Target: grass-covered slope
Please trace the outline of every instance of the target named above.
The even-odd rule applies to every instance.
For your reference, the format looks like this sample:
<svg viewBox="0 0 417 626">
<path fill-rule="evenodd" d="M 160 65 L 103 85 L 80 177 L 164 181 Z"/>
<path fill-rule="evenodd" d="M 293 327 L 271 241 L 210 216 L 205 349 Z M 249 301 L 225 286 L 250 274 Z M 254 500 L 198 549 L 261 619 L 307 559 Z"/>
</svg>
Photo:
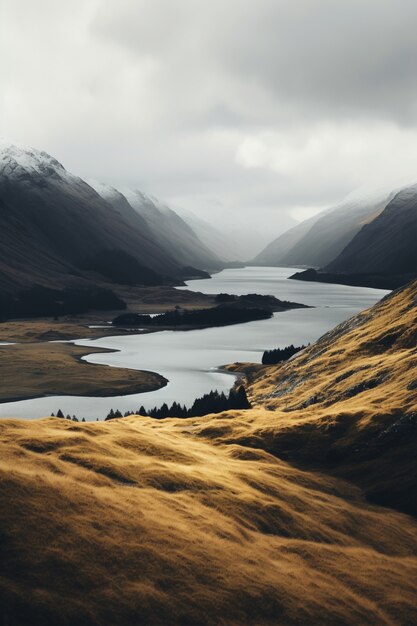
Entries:
<svg viewBox="0 0 417 626">
<path fill-rule="evenodd" d="M 259 415 L 241 429 L 241 440 L 296 462 L 324 469 L 354 480 L 364 487 L 371 500 L 417 514 L 417 461 L 416 457 L 417 435 L 417 281 L 383 299 L 378 305 L 342 324 L 286 364 L 266 368 L 261 366 L 248 368 L 251 384 L 248 391 L 251 400 L 261 408 Z"/>
<path fill-rule="evenodd" d="M 38 421 L 0 420 L 0 547 L 1 551 L 0 600 L 5 623 L 16 625 L 53 624 L 252 624 L 405 625 L 417 623 L 417 520 L 401 511 L 415 512 L 416 476 L 416 445 L 417 283 L 385 299 L 380 305 L 346 322 L 283 366 L 248 366 L 249 392 L 255 408 L 186 420 L 174 419 L 159 421 L 134 416 L 112 422 L 79 424 L 51 418 Z"/>
<path fill-rule="evenodd" d="M 403 624 L 417 621 L 415 598 L 417 591 L 417 523 L 404 515 L 365 504 L 358 488 L 333 478 L 302 471 L 269 454 L 237 445 L 213 445 L 211 438 L 217 431 L 214 418 L 204 418 L 199 437 L 192 436 L 193 423 L 177 421 L 159 422 L 133 417 L 107 424 L 75 424 L 62 420 L 1 422 L 1 558 L 0 593 L 3 618 L 10 624 L 312 624 Z M 239 416 L 229 415 L 230 431 Z"/>
</svg>

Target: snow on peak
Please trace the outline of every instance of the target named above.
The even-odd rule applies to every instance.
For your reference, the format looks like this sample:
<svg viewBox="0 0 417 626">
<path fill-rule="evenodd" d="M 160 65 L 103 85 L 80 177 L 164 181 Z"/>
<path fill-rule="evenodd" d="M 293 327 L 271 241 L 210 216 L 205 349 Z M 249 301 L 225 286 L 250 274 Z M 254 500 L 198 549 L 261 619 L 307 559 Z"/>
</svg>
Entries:
<svg viewBox="0 0 417 626">
<path fill-rule="evenodd" d="M 7 178 L 14 177 L 30 176 L 35 177 L 52 177 L 59 178 L 66 177 L 67 173 L 64 167 L 54 158 L 44 151 L 40 151 L 25 145 L 14 143 L 6 139 L 0 138 L 0 175 Z"/>
</svg>

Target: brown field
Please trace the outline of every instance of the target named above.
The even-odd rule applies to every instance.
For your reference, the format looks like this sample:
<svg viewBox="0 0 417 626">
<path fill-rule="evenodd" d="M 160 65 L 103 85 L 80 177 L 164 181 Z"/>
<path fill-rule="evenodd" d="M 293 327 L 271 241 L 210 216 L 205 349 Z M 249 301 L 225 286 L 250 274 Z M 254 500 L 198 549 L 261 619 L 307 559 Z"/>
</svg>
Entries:
<svg viewBox="0 0 417 626">
<path fill-rule="evenodd" d="M 39 342 L 0 346 L 0 372 L 1 376 L 0 401 L 6 401 L 50 395 L 86 395 L 101 396 L 130 394 L 156 390 L 166 385 L 166 378 L 152 372 L 110 367 L 88 363 L 80 360 L 84 356 L 91 353 L 93 349 L 69 344 Z M 94 352 L 109 352 L 105 349 L 94 348 Z"/>
<path fill-rule="evenodd" d="M 247 367 L 248 390 L 255 408 L 186 420 L 174 419 L 159 421 L 134 416 L 110 422 L 79 424 L 51 418 L 36 421 L 0 420 L 1 519 L 0 523 L 1 553 L 0 596 L 4 623 L 19 626 L 41 624 L 137 625 L 141 624 L 368 625 L 408 626 L 417 623 L 417 457 L 417 374 L 417 287 L 416 283 L 342 325 L 283 366 Z"/>
</svg>

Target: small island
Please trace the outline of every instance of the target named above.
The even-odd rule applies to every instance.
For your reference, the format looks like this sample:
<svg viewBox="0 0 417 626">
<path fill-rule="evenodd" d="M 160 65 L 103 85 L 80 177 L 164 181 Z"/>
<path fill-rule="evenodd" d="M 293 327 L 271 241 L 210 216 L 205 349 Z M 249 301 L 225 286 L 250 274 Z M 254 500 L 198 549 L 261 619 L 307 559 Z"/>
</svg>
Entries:
<svg viewBox="0 0 417 626">
<path fill-rule="evenodd" d="M 298 308 L 306 308 L 306 305 L 280 300 L 274 296 L 266 295 L 251 294 L 240 296 L 225 294 L 219 294 L 215 299 L 216 306 L 210 308 L 187 310 L 177 305 L 174 309 L 158 315 L 150 315 L 135 313 L 124 313 L 113 319 L 113 325 L 117 327 L 123 327 L 149 329 L 182 329 L 182 330 L 224 326 L 271 318 L 273 313 Z"/>
</svg>

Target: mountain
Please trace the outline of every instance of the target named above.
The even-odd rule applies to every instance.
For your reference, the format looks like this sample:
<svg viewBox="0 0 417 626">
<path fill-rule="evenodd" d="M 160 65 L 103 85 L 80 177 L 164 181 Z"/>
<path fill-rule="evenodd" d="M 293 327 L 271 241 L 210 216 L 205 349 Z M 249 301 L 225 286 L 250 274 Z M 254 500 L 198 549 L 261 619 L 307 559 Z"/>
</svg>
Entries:
<svg viewBox="0 0 417 626">
<path fill-rule="evenodd" d="M 0 607 L 4 623 L 31 626 L 35 624 L 79 624 L 102 626 L 114 624 L 244 624 L 405 625 L 417 623 L 417 459 L 417 385 L 416 380 L 417 282 L 386 297 L 378 305 L 345 322 L 284 364 L 273 366 L 236 364 L 239 372 L 244 368 L 251 407 L 198 418 L 158 420 L 135 416 L 109 422 L 76 423 L 62 419 L 0 420 L 0 525 L 2 572 L 0 579 Z"/>
<path fill-rule="evenodd" d="M 201 241 L 223 261 L 227 263 L 232 262 L 238 262 L 242 260 L 242 252 L 233 237 L 229 237 L 221 231 L 205 220 L 198 216 L 190 212 L 181 212 L 182 217 L 197 235 Z"/>
<path fill-rule="evenodd" d="M 157 237 L 145 218 L 119 196 L 119 203 L 106 201 L 86 182 L 70 173 L 55 159 L 46 153 L 30 148 L 2 142 L 0 146 L 0 282 L 2 311 L 19 314 L 30 311 L 34 300 L 41 300 L 36 290 L 42 289 L 42 299 L 47 299 L 47 291 L 70 289 L 85 295 L 113 284 L 133 284 L 154 285 L 181 280 L 185 256 L 161 237 Z M 205 248 L 194 235 L 194 261 L 207 262 L 209 256 Z M 110 298 L 109 306 L 116 308 L 117 302 Z M 199 244 L 203 252 L 198 256 Z"/>
<path fill-rule="evenodd" d="M 417 185 L 412 185 L 397 192 L 380 214 L 362 228 L 338 256 L 326 266 L 325 271 L 348 273 L 377 273 L 390 275 L 417 274 Z"/>
<path fill-rule="evenodd" d="M 335 259 L 366 223 L 372 220 L 383 211 L 395 192 L 385 192 L 377 194 L 356 198 L 350 197 L 336 207 L 325 211 L 305 221 L 283 234 L 266 247 L 253 261 L 258 265 L 324 267 Z"/>
<path fill-rule="evenodd" d="M 165 250 L 169 251 L 179 265 L 186 267 L 193 266 L 208 270 L 217 270 L 222 266 L 222 262 L 217 256 L 185 221 L 181 216 L 165 204 L 150 196 L 140 191 L 127 189 L 122 192 L 111 186 L 94 181 L 89 181 L 90 185 L 108 202 L 117 210 L 125 211 L 133 209 L 147 229 L 148 235 L 152 238 Z"/>
</svg>

